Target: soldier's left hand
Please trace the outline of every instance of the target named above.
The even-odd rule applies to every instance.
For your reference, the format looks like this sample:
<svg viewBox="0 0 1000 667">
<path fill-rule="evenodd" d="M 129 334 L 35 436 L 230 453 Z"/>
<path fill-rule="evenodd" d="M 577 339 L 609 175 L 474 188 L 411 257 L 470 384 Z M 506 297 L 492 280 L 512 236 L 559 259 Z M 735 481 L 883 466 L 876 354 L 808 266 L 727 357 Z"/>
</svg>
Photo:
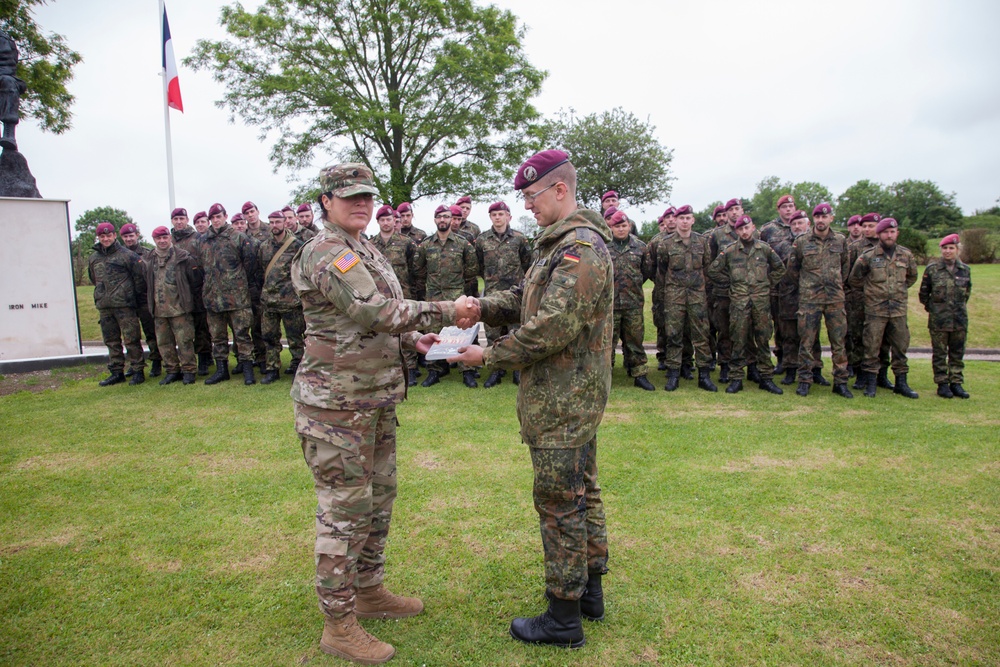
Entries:
<svg viewBox="0 0 1000 667">
<path fill-rule="evenodd" d="M 420 337 L 415 345 L 417 351 L 421 354 L 426 354 L 432 345 L 440 341 L 441 339 L 439 335 L 434 333 L 427 333 Z"/>
<path fill-rule="evenodd" d="M 459 348 L 460 355 L 446 360 L 450 363 L 464 363 L 470 366 L 479 367 L 483 365 L 483 348 L 477 345 L 470 345 L 470 346 Z"/>
</svg>

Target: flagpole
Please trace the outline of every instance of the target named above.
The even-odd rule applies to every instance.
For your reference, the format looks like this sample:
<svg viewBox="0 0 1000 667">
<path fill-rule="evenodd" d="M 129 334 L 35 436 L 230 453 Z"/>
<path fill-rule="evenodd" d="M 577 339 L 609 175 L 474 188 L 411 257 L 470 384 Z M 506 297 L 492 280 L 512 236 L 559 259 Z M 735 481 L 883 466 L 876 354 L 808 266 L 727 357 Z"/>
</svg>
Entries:
<svg viewBox="0 0 1000 667">
<path fill-rule="evenodd" d="M 163 101 L 166 147 L 167 167 L 169 206 L 172 211 L 176 207 L 173 168 L 172 145 L 169 115 L 168 94 L 168 83 L 165 68 L 161 68 L 161 73 L 163 92 Z M 163 33 L 163 20 L 165 16 L 165 7 L 164 0 L 159 0 L 159 4 L 161 23 L 161 41 Z"/>
</svg>

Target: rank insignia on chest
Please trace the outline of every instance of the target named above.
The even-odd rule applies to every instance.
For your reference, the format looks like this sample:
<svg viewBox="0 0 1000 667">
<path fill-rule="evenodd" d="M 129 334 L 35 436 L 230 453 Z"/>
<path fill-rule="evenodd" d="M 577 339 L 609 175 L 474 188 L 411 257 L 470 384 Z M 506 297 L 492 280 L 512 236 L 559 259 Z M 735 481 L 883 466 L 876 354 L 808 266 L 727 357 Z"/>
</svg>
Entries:
<svg viewBox="0 0 1000 667">
<path fill-rule="evenodd" d="M 879 267 L 884 265 L 885 263 L 884 259 L 876 257 L 872 261 L 872 265 L 875 266 Z"/>
<path fill-rule="evenodd" d="M 341 273 L 345 273 L 360 261 L 357 255 L 352 250 L 345 250 L 334 260 L 333 264 Z"/>
</svg>

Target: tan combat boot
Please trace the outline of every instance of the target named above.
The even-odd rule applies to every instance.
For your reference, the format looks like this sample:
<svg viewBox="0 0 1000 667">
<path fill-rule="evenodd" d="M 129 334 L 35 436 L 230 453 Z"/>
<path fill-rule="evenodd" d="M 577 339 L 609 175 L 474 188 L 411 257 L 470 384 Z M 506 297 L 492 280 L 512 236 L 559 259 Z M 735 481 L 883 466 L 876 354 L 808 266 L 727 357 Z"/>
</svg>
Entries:
<svg viewBox="0 0 1000 667">
<path fill-rule="evenodd" d="M 364 630 L 359 624 L 354 613 L 338 619 L 326 618 L 320 647 L 323 652 L 362 664 L 372 665 L 384 663 L 391 659 L 395 653 L 394 647 L 387 643 L 381 641 Z"/>
<path fill-rule="evenodd" d="M 424 607 L 422 601 L 417 598 L 399 596 L 392 593 L 381 584 L 367 588 L 360 588 L 356 589 L 355 613 L 360 618 L 398 619 L 414 616 L 422 612 Z"/>
</svg>

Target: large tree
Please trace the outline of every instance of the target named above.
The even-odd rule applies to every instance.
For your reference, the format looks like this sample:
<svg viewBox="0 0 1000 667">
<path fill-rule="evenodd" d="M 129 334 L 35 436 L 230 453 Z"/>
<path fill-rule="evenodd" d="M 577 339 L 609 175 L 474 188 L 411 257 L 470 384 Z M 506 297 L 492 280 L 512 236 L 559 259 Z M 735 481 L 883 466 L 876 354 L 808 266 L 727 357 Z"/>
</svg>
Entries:
<svg viewBox="0 0 1000 667">
<path fill-rule="evenodd" d="M 71 243 L 75 278 L 77 285 L 85 283 L 87 260 L 96 242 L 96 226 L 102 222 L 110 222 L 118 231 L 124 224 L 134 224 L 133 219 L 126 211 L 112 207 L 106 206 L 88 210 L 77 218 L 74 224 L 74 229 L 76 236 Z M 142 238 L 140 233 L 140 243 Z"/>
<path fill-rule="evenodd" d="M 837 205 L 835 209 L 836 220 L 844 226 L 849 217 L 856 215 L 864 215 L 870 212 L 884 213 L 888 209 L 890 197 L 883 185 L 866 179 L 862 179 L 846 189 L 837 199 Z"/>
<path fill-rule="evenodd" d="M 832 204 L 833 198 L 829 189 L 819 183 L 806 181 L 795 183 L 788 181 L 782 182 L 778 176 L 769 176 L 757 183 L 755 194 L 745 207 L 747 211 L 759 226 L 777 217 L 777 201 L 783 194 L 790 194 L 794 196 L 797 209 L 802 210 L 811 216 L 813 208 L 819 203 L 828 202 Z"/>
<path fill-rule="evenodd" d="M 578 201 L 585 206 L 599 208 L 600 197 L 605 191 L 614 190 L 631 206 L 640 206 L 653 202 L 669 200 L 671 191 L 670 163 L 674 153 L 656 139 L 655 128 L 648 120 L 644 121 L 620 108 L 577 118 L 572 110 L 560 112 L 555 119 L 548 123 L 545 136 L 548 143 L 566 151 L 577 169 L 578 185 Z"/>
<path fill-rule="evenodd" d="M 905 180 L 891 184 L 887 190 L 891 198 L 890 213 L 902 223 L 909 224 L 916 229 L 943 235 L 959 226 L 963 216 L 961 208 L 956 203 L 954 193 L 945 194 L 936 183 L 929 181 Z"/>
<path fill-rule="evenodd" d="M 70 49 L 62 35 L 43 32 L 34 20 L 33 13 L 34 6 L 46 4 L 46 0 L 0 0 L 0 29 L 8 34 L 18 46 L 19 56 L 17 75 L 27 83 L 27 90 L 21 97 L 21 117 L 37 120 L 43 130 L 59 134 L 71 128 L 72 115 L 70 109 L 75 98 L 67 89 L 67 85 L 72 78 L 74 66 L 82 61 L 80 54 Z"/>
<path fill-rule="evenodd" d="M 511 12 L 462 0 L 266 0 L 255 13 L 247 11 L 238 3 L 222 8 L 221 23 L 232 39 L 221 41 L 200 40 L 184 64 L 211 71 L 227 92 L 218 104 L 251 125 L 261 128 L 262 137 L 277 132 L 270 159 L 278 167 L 303 168 L 318 159 L 359 160 L 372 168 L 383 199 L 393 203 L 444 194 L 486 195 L 509 183 L 513 169 L 538 143 L 533 125 L 540 116 L 531 103 L 547 74 L 530 65 L 520 43 L 526 31 Z"/>
</svg>

